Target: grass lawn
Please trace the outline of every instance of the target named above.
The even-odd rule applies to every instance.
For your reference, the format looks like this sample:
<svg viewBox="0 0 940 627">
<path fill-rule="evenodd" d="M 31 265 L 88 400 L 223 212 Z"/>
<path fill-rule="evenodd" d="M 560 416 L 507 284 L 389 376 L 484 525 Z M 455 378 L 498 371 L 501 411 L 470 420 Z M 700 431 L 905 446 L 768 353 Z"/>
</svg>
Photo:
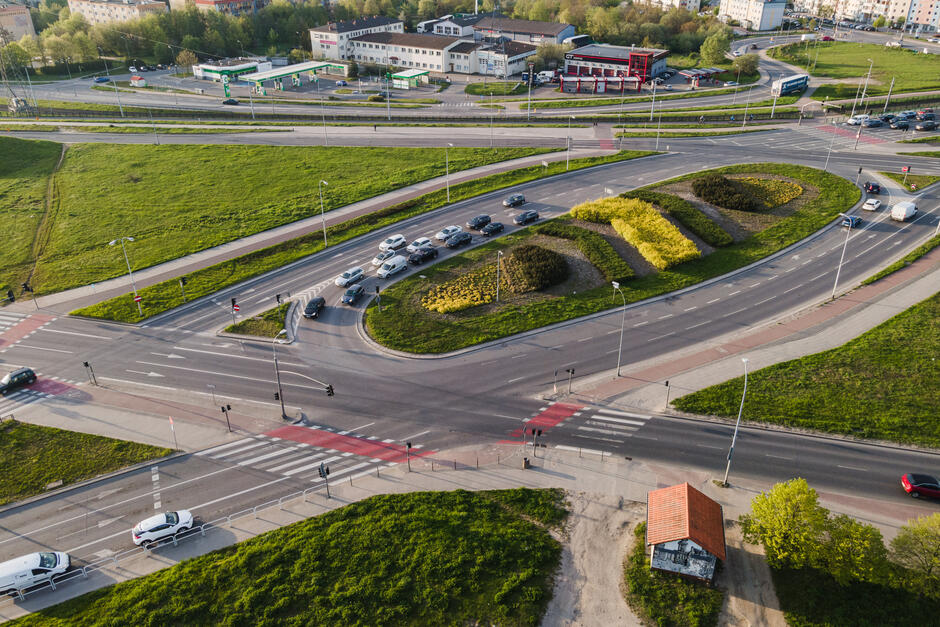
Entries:
<svg viewBox="0 0 940 627">
<path fill-rule="evenodd" d="M 868 285 L 909 265 L 935 248 L 940 245 L 940 236 L 935 236 L 920 246 L 898 261 L 888 266 L 872 276 L 862 281 L 862 285 Z"/>
<path fill-rule="evenodd" d="M 917 138 L 915 139 L 901 140 L 895 143 L 909 143 L 914 144 L 923 143 L 927 143 L 931 144 L 940 143 L 940 135 L 934 135 Z"/>
<path fill-rule="evenodd" d="M 940 151 L 923 151 L 921 152 L 902 152 L 897 154 L 901 155 L 914 156 L 920 156 L 927 157 L 940 158 Z"/>
<path fill-rule="evenodd" d="M 31 269 L 36 236 L 45 212 L 45 201 L 49 179 L 61 154 L 62 146 L 58 143 L 22 140 L 0 136 L 0 160 L 0 239 L 3 243 L 0 258 L 0 289 L 5 296 L 6 290 L 13 286 L 19 287 L 20 283 L 28 278 Z"/>
<path fill-rule="evenodd" d="M 196 145 L 157 145 L 80 144 L 70 147 L 56 178 L 56 192 L 48 242 L 39 259 L 33 281 L 37 292 L 47 293 L 87 284 L 127 272 L 121 249 L 106 245 L 119 233 L 135 237 L 127 253 L 134 269 L 144 268 L 319 213 L 318 180 L 326 179 L 322 197 L 326 211 L 444 174 L 444 148 L 370 148 Z M 451 172 L 543 152 L 547 149 L 514 148 L 455 148 L 449 151 Z M 0 272 L 7 269 L 1 260 Z"/>
<path fill-rule="evenodd" d="M 135 579 L 80 596 L 21 619 L 20 625 L 376 625 L 498 625 L 510 627 L 538 625 L 551 595 L 553 574 L 561 558 L 561 546 L 548 530 L 566 517 L 562 490 L 519 490 L 467 492 L 427 492 L 375 496 Z"/>
<path fill-rule="evenodd" d="M 529 230 L 524 229 L 421 270 L 426 279 L 413 275 L 387 288 L 382 295 L 383 312 L 379 313 L 373 303 L 366 311 L 365 325 L 370 335 L 385 346 L 413 353 L 443 353 L 616 307 L 620 301 L 612 301 L 609 285 L 581 290 L 567 296 L 539 299 L 515 305 L 504 304 L 483 311 L 476 308 L 445 316 L 433 315 L 421 306 L 419 297 L 441 281 L 451 277 L 459 263 L 471 264 L 483 255 L 495 260 L 496 251 L 528 236 Z M 788 217 L 738 243 L 717 250 L 702 258 L 680 264 L 661 272 L 627 280 L 621 285 L 627 302 L 634 302 L 680 289 L 744 266 L 767 256 L 815 232 L 858 201 L 861 191 L 845 179 L 812 168 L 783 164 L 738 164 L 711 171 L 722 173 L 762 173 L 782 175 L 804 181 L 819 190 L 819 194 Z M 648 186 L 653 189 L 662 185 L 701 176 L 703 171 Z"/>
<path fill-rule="evenodd" d="M 860 78 L 864 79 L 869 69 L 869 59 L 874 60 L 867 95 L 886 95 L 893 77 L 895 81 L 893 93 L 934 90 L 940 87 L 940 78 L 937 73 L 937 59 L 935 55 L 926 55 L 899 48 L 888 48 L 882 45 L 845 42 L 811 42 L 808 48 L 806 44 L 796 43 L 772 49 L 771 56 L 806 69 L 816 60 L 815 70 L 811 71 L 811 75 L 837 79 L 855 79 L 845 83 L 822 85 L 813 92 L 812 98 L 819 100 L 855 98 Z M 810 57 L 807 63 L 807 49 Z"/>
<path fill-rule="evenodd" d="M 883 175 L 908 188 L 913 189 L 911 186 L 915 184 L 917 189 L 921 189 L 939 180 L 940 176 L 936 175 L 926 175 L 908 174 L 905 181 L 905 173 L 879 172 L 879 174 Z"/>
<path fill-rule="evenodd" d="M 646 522 L 641 522 L 635 530 L 635 544 L 624 565 L 625 597 L 629 606 L 640 616 L 645 618 L 650 624 L 687 627 L 710 627 L 716 625 L 723 602 L 724 591 L 684 579 L 676 575 L 651 570 L 646 543 Z"/>
<path fill-rule="evenodd" d="M 0 467 L 7 468 L 6 472 L 0 473 L 0 505 L 15 501 L 44 492 L 47 485 L 59 481 L 68 485 L 137 463 L 171 454 L 173 450 L 138 443 L 24 423 L 10 420 L 0 424 Z"/>
<path fill-rule="evenodd" d="M 772 569 L 771 573 L 778 599 L 788 625 L 792 627 L 824 627 L 850 625 L 854 627 L 908 627 L 914 625 L 936 625 L 940 598 L 917 594 L 904 584 L 899 583 L 904 577 L 893 578 L 891 583 L 881 584 L 853 581 L 845 585 L 840 585 L 825 571 L 810 568 L 800 569 Z"/>
<path fill-rule="evenodd" d="M 505 96 L 526 93 L 528 86 L 520 81 L 505 82 L 491 81 L 487 81 L 486 83 L 480 82 L 471 83 L 467 84 L 464 90 L 467 94 L 474 95 L 491 96 Z"/>
<path fill-rule="evenodd" d="M 936 420 L 940 407 L 940 397 L 936 393 L 940 372 L 940 364 L 935 358 L 940 348 L 940 297 L 939 293 L 838 348 L 771 366 L 749 374 L 744 416 L 749 420 L 934 447 L 940 445 L 940 423 Z M 673 405 L 682 411 L 731 417 L 737 414 L 744 379 L 739 377 L 674 400 Z"/>
<path fill-rule="evenodd" d="M 323 238 L 319 231 L 274 245 L 188 274 L 187 293 L 192 300 L 322 250 Z M 447 205 L 445 190 L 438 190 L 331 227 L 326 230 L 332 245 L 360 236 L 382 227 Z M 450 192 L 452 202 L 564 172 L 565 164 L 560 161 L 550 163 L 547 168 L 540 165 L 512 170 L 451 186 Z M 176 277 L 140 290 L 145 318 L 183 304 Z M 138 322 L 140 318 L 130 293 L 72 312 L 72 314 L 126 322 Z M 624 151 L 611 155 L 570 160 L 572 170 L 654 154 L 647 151 Z"/>
<path fill-rule="evenodd" d="M 274 338 L 285 326 L 285 317 L 289 307 L 289 303 L 284 303 L 266 311 L 257 316 L 236 323 L 225 328 L 225 332 L 247 335 L 252 335 L 267 338 Z"/>
</svg>

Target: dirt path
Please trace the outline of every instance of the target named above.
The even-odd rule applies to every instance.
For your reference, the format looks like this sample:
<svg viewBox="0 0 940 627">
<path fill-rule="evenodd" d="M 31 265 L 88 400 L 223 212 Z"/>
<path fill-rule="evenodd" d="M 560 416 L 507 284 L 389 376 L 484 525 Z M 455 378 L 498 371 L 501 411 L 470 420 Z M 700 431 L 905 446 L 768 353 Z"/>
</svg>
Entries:
<svg viewBox="0 0 940 627">
<path fill-rule="evenodd" d="M 611 625 L 625 626 L 642 624 L 627 606 L 621 591 L 623 576 L 623 561 L 631 540 L 630 528 L 645 516 L 645 504 L 627 501 L 611 495 L 600 495 L 588 493 L 569 493 L 570 515 L 563 550 L 561 567 L 555 581 L 553 596 L 542 622 L 543 627 Z"/>
<path fill-rule="evenodd" d="M 773 587 L 769 570 L 760 547 L 747 544 L 743 541 L 739 523 L 726 520 L 726 542 L 727 560 L 715 584 L 726 590 L 724 606 L 718 620 L 718 625 L 738 627 L 785 627 L 786 623 Z"/>
</svg>

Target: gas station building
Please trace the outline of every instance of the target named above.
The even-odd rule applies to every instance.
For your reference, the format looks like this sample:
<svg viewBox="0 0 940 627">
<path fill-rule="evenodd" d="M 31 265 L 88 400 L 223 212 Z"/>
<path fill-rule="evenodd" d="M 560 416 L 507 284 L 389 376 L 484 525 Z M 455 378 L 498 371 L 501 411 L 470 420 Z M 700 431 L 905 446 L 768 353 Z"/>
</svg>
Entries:
<svg viewBox="0 0 940 627">
<path fill-rule="evenodd" d="M 310 61 L 242 75 L 238 79 L 250 83 L 255 94 L 266 95 L 264 82 L 273 81 L 275 90 L 281 91 L 285 89 L 285 79 L 289 79 L 290 86 L 297 87 L 301 86 L 301 75 L 306 74 L 312 83 L 318 74 L 326 74 L 339 75 L 344 77 L 348 76 L 349 66 L 343 63 L 334 61 Z"/>
</svg>

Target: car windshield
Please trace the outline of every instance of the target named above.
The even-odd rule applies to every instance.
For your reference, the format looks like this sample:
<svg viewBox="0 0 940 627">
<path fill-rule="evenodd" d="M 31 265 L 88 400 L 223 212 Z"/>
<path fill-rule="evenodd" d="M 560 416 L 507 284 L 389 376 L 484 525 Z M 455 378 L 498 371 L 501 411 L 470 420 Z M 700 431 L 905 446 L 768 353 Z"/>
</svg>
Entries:
<svg viewBox="0 0 940 627">
<path fill-rule="evenodd" d="M 166 522 L 172 525 L 177 524 L 179 520 L 179 515 L 175 512 L 166 513 Z"/>
<path fill-rule="evenodd" d="M 39 552 L 40 560 L 39 566 L 42 568 L 52 568 L 56 566 L 58 562 L 58 558 L 55 553 L 49 552 Z"/>
<path fill-rule="evenodd" d="M 346 295 L 348 296 L 352 296 L 357 294 L 360 288 L 358 287 L 354 287 L 356 288 L 351 288 L 346 291 Z"/>
<path fill-rule="evenodd" d="M 348 278 L 352 276 L 355 273 L 348 271 L 342 273 L 342 277 L 344 278 Z"/>
<path fill-rule="evenodd" d="M 396 240 L 396 238 L 390 237 L 385 240 L 385 243 L 388 244 L 394 243 Z"/>
</svg>

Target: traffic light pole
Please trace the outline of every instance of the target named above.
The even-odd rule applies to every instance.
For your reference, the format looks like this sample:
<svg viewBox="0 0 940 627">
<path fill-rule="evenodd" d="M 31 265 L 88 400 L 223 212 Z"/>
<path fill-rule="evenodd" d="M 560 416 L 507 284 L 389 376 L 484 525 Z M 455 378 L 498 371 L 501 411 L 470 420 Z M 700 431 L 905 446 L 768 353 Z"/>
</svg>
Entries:
<svg viewBox="0 0 940 627">
<path fill-rule="evenodd" d="M 277 338 L 282 334 L 286 333 L 286 329 L 283 329 L 275 335 L 272 341 L 273 358 L 275 370 L 277 387 L 278 389 L 278 399 L 279 399 L 282 412 L 282 420 L 287 418 L 282 389 L 279 371 L 279 366 L 276 352 Z"/>
</svg>

